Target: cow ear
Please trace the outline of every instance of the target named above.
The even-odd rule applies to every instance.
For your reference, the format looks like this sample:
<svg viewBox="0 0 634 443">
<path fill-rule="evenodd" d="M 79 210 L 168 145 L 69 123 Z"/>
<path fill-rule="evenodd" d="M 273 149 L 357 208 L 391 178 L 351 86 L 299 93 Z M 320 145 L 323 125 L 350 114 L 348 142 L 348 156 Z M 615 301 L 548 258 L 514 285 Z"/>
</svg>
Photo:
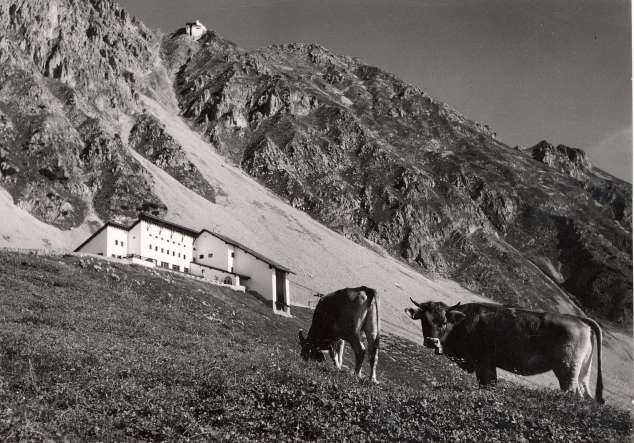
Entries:
<svg viewBox="0 0 634 443">
<path fill-rule="evenodd" d="M 298 334 L 299 336 L 300 344 L 303 344 L 305 341 L 304 335 L 302 330 L 300 329 Z"/>
<path fill-rule="evenodd" d="M 446 317 L 447 321 L 454 324 L 458 323 L 466 318 L 466 316 L 463 312 L 455 310 L 451 310 L 446 313 Z"/>
<path fill-rule="evenodd" d="M 418 314 L 418 309 L 416 309 L 409 307 L 411 308 L 406 308 L 405 311 L 412 319 L 416 320 L 419 318 L 417 314 Z"/>
</svg>

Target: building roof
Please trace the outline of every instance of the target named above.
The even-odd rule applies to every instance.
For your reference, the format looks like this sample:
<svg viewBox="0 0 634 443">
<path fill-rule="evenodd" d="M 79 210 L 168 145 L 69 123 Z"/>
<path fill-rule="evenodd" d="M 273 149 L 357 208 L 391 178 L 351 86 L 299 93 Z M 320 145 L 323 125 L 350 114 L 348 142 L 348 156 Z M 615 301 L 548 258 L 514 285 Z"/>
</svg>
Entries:
<svg viewBox="0 0 634 443">
<path fill-rule="evenodd" d="M 193 230 L 184 226 L 161 219 L 157 217 L 145 214 L 141 214 L 139 217 L 139 221 L 143 220 L 154 224 L 195 238 L 199 234 L 198 231 Z M 133 226 L 136 225 L 137 221 Z"/>
<path fill-rule="evenodd" d="M 205 233 L 205 232 L 223 241 L 228 244 L 239 248 L 248 253 L 256 258 L 269 264 L 279 270 L 289 273 L 294 274 L 290 269 L 259 253 L 230 238 L 218 233 L 212 232 L 206 229 L 202 229 L 198 235 Z"/>
<path fill-rule="evenodd" d="M 129 230 L 129 227 L 127 227 L 121 224 L 114 222 L 108 222 L 105 224 L 91 235 L 91 236 L 78 246 L 73 252 L 79 252 L 79 250 L 87 244 L 98 235 L 106 228 L 109 226 L 121 229 L 127 231 Z"/>
</svg>

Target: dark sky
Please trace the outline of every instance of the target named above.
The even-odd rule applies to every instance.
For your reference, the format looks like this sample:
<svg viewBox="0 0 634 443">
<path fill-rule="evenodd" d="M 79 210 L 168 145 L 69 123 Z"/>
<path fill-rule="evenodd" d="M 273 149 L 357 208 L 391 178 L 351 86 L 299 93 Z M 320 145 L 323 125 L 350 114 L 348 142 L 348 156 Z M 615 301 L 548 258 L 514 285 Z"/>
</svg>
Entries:
<svg viewBox="0 0 634 443">
<path fill-rule="evenodd" d="M 210 29 L 248 49 L 276 43 L 315 42 L 342 54 L 360 57 L 364 62 L 381 67 L 420 87 L 430 95 L 447 103 L 468 117 L 488 124 L 497 132 L 500 139 L 510 145 L 532 145 L 545 138 L 553 144 L 564 144 L 585 149 L 595 165 L 631 182 L 632 166 L 631 14 L 629 1 L 619 0 L 267 0 L 119 0 L 120 4 L 151 27 L 170 32 L 197 18 Z"/>
</svg>

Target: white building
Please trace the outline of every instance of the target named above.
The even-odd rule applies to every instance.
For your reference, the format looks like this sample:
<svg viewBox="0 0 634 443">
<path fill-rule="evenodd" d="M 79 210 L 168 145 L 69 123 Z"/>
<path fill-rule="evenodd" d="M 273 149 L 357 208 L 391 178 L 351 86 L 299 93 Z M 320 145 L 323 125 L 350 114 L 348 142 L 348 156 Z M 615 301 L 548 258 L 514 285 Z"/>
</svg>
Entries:
<svg viewBox="0 0 634 443">
<path fill-rule="evenodd" d="M 190 272 L 190 264 L 192 260 L 192 248 L 197 232 L 182 226 L 148 215 L 142 215 L 135 223 L 128 227 L 115 223 L 109 222 L 97 231 L 76 249 L 76 251 L 117 258 L 127 258 L 134 262 L 148 266 L 156 266 L 186 273 Z"/>
<path fill-rule="evenodd" d="M 274 311 L 288 314 L 290 310 L 290 297 L 288 275 L 293 271 L 225 236 L 205 229 L 199 232 L 186 227 L 147 215 L 141 215 L 137 221 L 128 227 L 116 223 L 108 222 L 78 247 L 74 251 L 129 260 L 134 263 L 152 267 L 159 267 L 175 271 L 193 274 L 214 283 L 229 286 L 237 290 L 248 290 L 255 291 L 267 300 L 271 300 Z"/>
<path fill-rule="evenodd" d="M 190 35 L 193 39 L 197 40 L 208 30 L 198 19 L 194 22 L 186 23 L 185 30 L 186 34 Z"/>
<path fill-rule="evenodd" d="M 230 273 L 244 282 L 247 288 L 260 294 L 273 303 L 273 308 L 277 311 L 288 312 L 290 304 L 290 296 L 288 276 L 292 271 L 284 266 L 223 235 L 203 229 L 194 240 L 194 260 L 196 264 L 225 271 Z M 247 277 L 247 282 L 243 279 Z"/>
</svg>

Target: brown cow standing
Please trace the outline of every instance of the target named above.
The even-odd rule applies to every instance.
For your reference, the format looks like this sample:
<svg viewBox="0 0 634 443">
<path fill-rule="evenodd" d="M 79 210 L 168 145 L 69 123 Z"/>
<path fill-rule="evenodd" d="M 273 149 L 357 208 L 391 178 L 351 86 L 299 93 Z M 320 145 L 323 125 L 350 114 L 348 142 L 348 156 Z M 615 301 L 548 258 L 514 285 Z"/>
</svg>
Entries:
<svg viewBox="0 0 634 443">
<path fill-rule="evenodd" d="M 471 303 L 449 307 L 441 302 L 418 303 L 412 300 L 416 307 L 404 310 L 415 320 L 420 320 L 425 346 L 435 349 L 436 354 L 445 354 L 456 361 L 458 365 L 469 372 L 475 372 L 480 385 L 487 385 L 497 381 L 497 367 L 523 375 L 534 375 L 552 370 L 559 381 L 561 390 L 570 391 L 582 396 L 591 396 L 589 384 L 593 350 L 592 335 L 594 331 L 597 343 L 598 368 L 595 398 L 599 403 L 603 403 L 602 393 L 603 389 L 601 357 L 602 345 L 602 331 L 598 324 L 591 319 L 562 314 L 527 311 L 513 307 L 481 303 Z"/>
<path fill-rule="evenodd" d="M 301 348 L 301 355 L 304 360 L 310 360 L 324 361 L 322 350 L 328 350 L 337 367 L 341 368 L 344 346 L 344 341 L 349 342 L 355 355 L 355 374 L 360 377 L 362 364 L 365 356 L 365 348 L 360 338 L 363 332 L 366 337 L 370 356 L 371 380 L 376 383 L 376 366 L 378 359 L 378 351 L 380 340 L 379 298 L 374 289 L 362 286 L 357 288 L 345 288 L 321 297 L 316 307 L 307 337 L 304 337 L 303 332 L 299 330 L 299 337 Z"/>
</svg>

